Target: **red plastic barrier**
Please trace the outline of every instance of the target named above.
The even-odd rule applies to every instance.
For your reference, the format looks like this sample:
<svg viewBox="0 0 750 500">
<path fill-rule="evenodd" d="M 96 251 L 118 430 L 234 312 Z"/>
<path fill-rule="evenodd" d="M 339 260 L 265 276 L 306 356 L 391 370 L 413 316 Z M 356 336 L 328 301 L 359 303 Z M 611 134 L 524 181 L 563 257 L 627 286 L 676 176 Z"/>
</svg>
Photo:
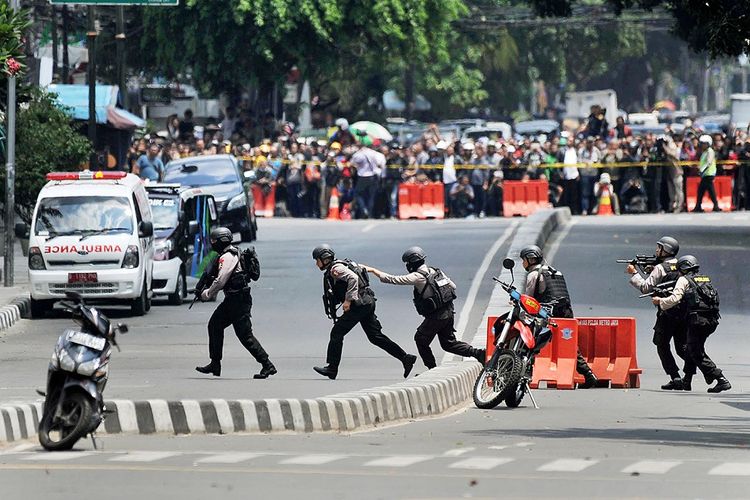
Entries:
<svg viewBox="0 0 750 500">
<path fill-rule="evenodd" d="M 589 364 L 597 378 L 602 381 L 609 381 L 612 388 L 636 388 L 640 387 L 639 375 L 643 372 L 638 366 L 636 354 L 636 318 L 620 317 L 603 317 L 601 318 L 577 318 L 578 326 L 578 342 L 580 351 Z M 576 382 L 582 383 L 584 379 L 581 375 L 576 374 Z"/>
<path fill-rule="evenodd" d="M 267 195 L 265 195 L 260 185 L 252 185 L 252 191 L 254 199 L 254 203 L 255 213 L 257 217 L 261 217 L 270 218 L 274 216 L 275 206 L 275 185 L 272 185 L 270 191 Z"/>
<path fill-rule="evenodd" d="M 551 328 L 553 335 L 551 342 L 543 348 L 536 358 L 534 364 L 532 381 L 530 385 L 531 388 L 538 388 L 540 382 L 545 382 L 548 388 L 556 387 L 558 389 L 575 389 L 574 378 L 576 371 L 576 364 L 578 344 L 578 322 L 574 319 L 555 318 L 554 322 L 557 326 Z"/>
<path fill-rule="evenodd" d="M 432 183 L 428 184 L 403 184 L 399 186 L 398 196 L 399 208 L 399 219 L 425 219 L 429 218 L 440 219 L 444 218 L 445 213 L 444 206 L 444 188 L 442 183 Z"/>
<path fill-rule="evenodd" d="M 721 210 L 724 211 L 730 211 L 732 208 L 732 176 L 716 176 L 714 179 L 714 185 Z M 697 203 L 697 192 L 701 177 L 691 176 L 686 178 L 686 194 L 687 210 L 692 211 L 695 207 Z M 710 199 L 708 193 L 705 193 L 702 202 L 702 209 L 709 210 L 713 208 L 713 204 Z"/>
<path fill-rule="evenodd" d="M 503 214 L 506 218 L 518 215 L 523 216 L 527 216 L 540 209 L 552 207 L 549 201 L 549 187 L 547 180 L 538 180 L 534 181 L 503 181 Z"/>
</svg>

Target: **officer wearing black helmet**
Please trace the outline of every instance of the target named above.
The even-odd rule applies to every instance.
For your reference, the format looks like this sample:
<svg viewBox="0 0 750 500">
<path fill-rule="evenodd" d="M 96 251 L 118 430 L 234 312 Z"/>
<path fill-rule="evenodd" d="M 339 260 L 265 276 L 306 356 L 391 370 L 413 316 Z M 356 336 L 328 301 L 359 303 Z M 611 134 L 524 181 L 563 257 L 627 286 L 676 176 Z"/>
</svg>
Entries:
<svg viewBox="0 0 750 500">
<path fill-rule="evenodd" d="M 684 384 L 679 375 L 679 369 L 671 350 L 670 343 L 674 338 L 675 350 L 684 361 L 688 359 L 685 346 L 687 331 L 686 319 L 683 311 L 679 308 L 664 310 L 657 308 L 657 318 L 654 328 L 653 342 L 657 348 L 657 352 L 664 370 L 670 377 L 670 381 L 660 387 L 664 390 L 684 390 Z M 627 265 L 626 273 L 631 275 L 630 284 L 644 294 L 653 292 L 657 285 L 677 280 L 679 276 L 676 256 L 679 251 L 679 242 L 674 238 L 666 236 L 657 240 L 656 256 L 660 263 L 656 265 L 647 277 L 642 276 L 632 264 Z"/>
<path fill-rule="evenodd" d="M 357 324 L 361 325 L 369 341 L 401 361 L 404 369 L 404 378 L 408 377 L 416 361 L 416 356 L 407 353 L 387 336 L 382 333 L 382 326 L 375 313 L 375 297 L 368 280 L 366 270 L 352 261 L 336 260 L 334 251 L 330 245 L 324 244 L 313 249 L 312 256 L 317 266 L 323 273 L 324 299 L 327 314 L 335 321 L 331 332 L 327 352 L 326 366 L 313 368 L 316 372 L 331 379 L 336 379 L 342 353 L 344 336 L 352 330 Z M 343 314 L 336 318 L 336 309 L 340 303 Z"/>
<path fill-rule="evenodd" d="M 414 303 L 418 313 L 424 317 L 424 321 L 420 324 L 415 335 L 415 340 L 419 354 L 427 368 L 431 369 L 437 366 L 430 344 L 437 335 L 441 347 L 447 352 L 465 357 L 472 357 L 484 365 L 485 350 L 477 349 L 466 343 L 456 339 L 454 327 L 454 303 L 456 286 L 441 270 L 429 267 L 426 263 L 426 253 L 419 247 L 411 247 L 404 252 L 402 259 L 409 274 L 403 275 L 392 275 L 372 267 L 364 266 L 367 271 L 377 276 L 382 283 L 413 286 Z"/>
<path fill-rule="evenodd" d="M 212 269 L 213 274 L 210 278 L 209 285 L 201 294 L 199 298 L 203 301 L 213 300 L 220 290 L 224 290 L 224 299 L 211 316 L 208 325 L 210 364 L 204 366 L 195 367 L 198 372 L 220 376 L 223 347 L 224 331 L 231 324 L 239 340 L 242 344 L 262 366 L 261 371 L 254 375 L 254 379 L 264 379 L 277 373 L 275 366 L 270 362 L 268 355 L 252 333 L 251 312 L 252 301 L 249 284 L 243 269 L 239 250 L 232 245 L 232 232 L 223 226 L 211 230 L 210 239 L 212 249 L 218 254 L 217 263 Z"/>
<path fill-rule="evenodd" d="M 699 274 L 700 267 L 697 258 L 691 255 L 687 255 L 680 258 L 677 262 L 677 268 L 680 275 L 670 296 L 662 298 L 654 296 L 651 301 L 665 312 L 682 306 L 687 316 L 687 334 L 686 349 L 689 357 L 685 365 L 683 383 L 685 390 L 690 390 L 693 376 L 696 372 L 696 366 L 700 369 L 708 385 L 716 380 L 716 385 L 708 389 L 708 393 L 717 393 L 731 389 L 731 385 L 722 372 L 705 352 L 705 343 L 707 339 L 717 328 L 720 316 L 718 309 L 719 302 L 718 296 L 708 276 Z"/>
<path fill-rule="evenodd" d="M 552 311 L 552 316 L 560 318 L 574 318 L 570 297 L 564 277 L 558 270 L 544 263 L 542 250 L 537 245 L 530 245 L 521 250 L 520 255 L 524 268 L 527 272 L 525 294 L 533 297 L 541 303 L 555 302 Z M 585 382 L 577 387 L 585 389 L 595 387 L 598 380 L 588 364 L 579 351 L 577 357 L 576 369 L 578 373 L 584 376 Z"/>
</svg>

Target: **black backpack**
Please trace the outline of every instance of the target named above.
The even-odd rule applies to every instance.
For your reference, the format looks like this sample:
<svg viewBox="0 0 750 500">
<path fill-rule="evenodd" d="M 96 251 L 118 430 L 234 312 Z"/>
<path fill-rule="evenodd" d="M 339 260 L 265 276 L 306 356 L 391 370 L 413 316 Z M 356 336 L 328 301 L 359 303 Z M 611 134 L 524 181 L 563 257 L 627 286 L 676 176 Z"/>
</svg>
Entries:
<svg viewBox="0 0 750 500">
<path fill-rule="evenodd" d="M 686 276 L 691 286 L 689 291 L 685 297 L 687 307 L 689 312 L 694 312 L 706 317 L 719 317 L 719 309 L 720 301 L 718 292 L 713 286 L 709 277 L 700 275 L 694 276 Z"/>
<path fill-rule="evenodd" d="M 426 277 L 426 283 L 421 292 L 414 291 L 414 304 L 419 315 L 426 316 L 447 306 L 457 298 L 455 291 L 448 277 L 438 268 L 430 268 L 431 273 L 419 273 Z M 424 298 L 425 292 L 429 287 L 432 291 L 432 297 Z"/>
<path fill-rule="evenodd" d="M 260 265 L 258 257 L 254 247 L 250 247 L 243 250 L 241 254 L 241 258 L 242 268 L 248 280 L 257 281 L 260 276 Z"/>
</svg>

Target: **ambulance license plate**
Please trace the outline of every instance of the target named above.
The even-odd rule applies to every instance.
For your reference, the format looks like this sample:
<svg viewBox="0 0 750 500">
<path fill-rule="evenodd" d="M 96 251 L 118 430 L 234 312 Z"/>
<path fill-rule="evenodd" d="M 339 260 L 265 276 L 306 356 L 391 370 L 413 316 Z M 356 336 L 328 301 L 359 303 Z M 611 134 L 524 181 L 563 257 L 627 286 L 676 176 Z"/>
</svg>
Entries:
<svg viewBox="0 0 750 500">
<path fill-rule="evenodd" d="M 68 283 L 94 283 L 98 282 L 98 278 L 97 273 L 68 273 Z"/>
</svg>

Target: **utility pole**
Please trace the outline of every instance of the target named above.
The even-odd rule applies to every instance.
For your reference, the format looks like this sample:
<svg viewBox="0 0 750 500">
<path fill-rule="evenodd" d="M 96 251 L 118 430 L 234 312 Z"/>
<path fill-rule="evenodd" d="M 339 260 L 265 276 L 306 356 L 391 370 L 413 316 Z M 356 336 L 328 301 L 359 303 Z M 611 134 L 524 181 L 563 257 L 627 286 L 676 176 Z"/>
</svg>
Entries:
<svg viewBox="0 0 750 500">
<path fill-rule="evenodd" d="M 13 74 L 8 78 L 7 135 L 7 148 L 5 208 L 5 236 L 4 259 L 4 287 L 14 287 L 14 256 L 15 236 L 14 232 L 15 220 L 15 152 L 16 106 L 16 78 Z M 19 0 L 10 0 L 10 6 L 14 12 L 19 12 Z"/>
<path fill-rule="evenodd" d="M 87 38 L 88 60 L 89 107 L 88 136 L 92 146 L 92 152 L 90 156 L 89 165 L 90 170 L 95 170 L 97 165 L 96 142 L 96 41 L 97 35 L 95 15 L 95 7 L 92 5 L 88 7 L 88 27 Z"/>
<path fill-rule="evenodd" d="M 53 69 L 52 73 L 54 82 L 55 75 L 58 75 L 59 65 L 58 51 L 59 49 L 59 42 L 57 20 L 57 7 L 54 5 L 50 5 L 51 15 L 51 27 L 52 49 Z"/>
<path fill-rule="evenodd" d="M 126 41 L 124 7 L 122 6 L 117 6 L 116 29 L 117 32 L 115 36 L 116 40 L 117 72 L 117 79 L 121 101 L 123 108 L 128 109 L 128 101 L 127 88 L 125 82 L 125 45 Z"/>
<path fill-rule="evenodd" d="M 63 66 L 62 71 L 62 84 L 69 84 L 69 65 L 68 42 L 68 35 L 69 21 L 68 6 L 63 4 L 62 9 L 62 41 L 63 57 L 62 62 Z"/>
</svg>

